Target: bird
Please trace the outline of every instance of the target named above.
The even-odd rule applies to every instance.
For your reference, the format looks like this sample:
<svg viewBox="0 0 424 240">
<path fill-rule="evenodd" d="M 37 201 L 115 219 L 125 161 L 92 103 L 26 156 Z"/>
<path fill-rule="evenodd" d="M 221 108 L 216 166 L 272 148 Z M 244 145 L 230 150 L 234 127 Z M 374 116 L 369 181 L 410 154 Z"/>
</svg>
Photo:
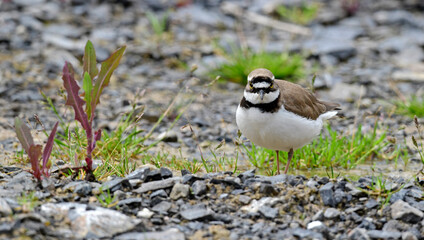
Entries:
<svg viewBox="0 0 424 240">
<path fill-rule="evenodd" d="M 247 84 L 244 90 L 244 93 L 236 112 L 236 122 L 239 129 L 243 135 L 256 145 L 276 151 L 277 161 L 277 174 L 280 175 L 279 156 L 279 151 L 283 151 L 288 152 L 288 159 L 284 173 L 286 175 L 293 155 L 294 150 L 298 149 L 311 142 L 315 137 L 319 135 L 322 129 L 324 121 L 337 115 L 341 104 L 318 100 L 312 92 L 302 86 L 288 81 L 276 79 L 270 70 L 263 68 L 257 68 L 250 72 L 247 78 Z"/>
</svg>

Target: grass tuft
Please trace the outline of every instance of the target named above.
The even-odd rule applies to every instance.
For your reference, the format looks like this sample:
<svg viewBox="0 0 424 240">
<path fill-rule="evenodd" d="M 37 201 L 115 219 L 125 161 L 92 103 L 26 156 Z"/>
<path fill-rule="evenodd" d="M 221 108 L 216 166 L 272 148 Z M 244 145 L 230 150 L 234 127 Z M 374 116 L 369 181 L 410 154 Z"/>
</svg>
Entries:
<svg viewBox="0 0 424 240">
<path fill-rule="evenodd" d="M 412 95 L 407 99 L 403 101 L 402 100 L 398 100 L 394 102 L 395 106 L 397 107 L 396 110 L 398 114 L 405 115 L 411 117 L 417 116 L 418 117 L 424 117 L 424 99 L 423 97 L 419 97 L 415 95 Z"/>
<path fill-rule="evenodd" d="M 208 73 L 214 77 L 219 76 L 223 79 L 229 81 L 241 84 L 246 84 L 248 75 L 253 69 L 265 67 L 271 71 L 277 79 L 283 79 L 291 81 L 296 81 L 304 76 L 304 65 L 303 56 L 296 54 L 270 52 L 254 52 L 250 50 L 243 51 L 242 49 L 232 46 L 232 54 L 224 54 L 228 61 L 213 69 Z"/>
<path fill-rule="evenodd" d="M 290 169 L 294 167 L 298 169 L 311 169 L 324 167 L 332 171 L 333 167 L 341 167 L 347 169 L 351 169 L 367 160 L 378 159 L 394 159 L 396 162 L 402 152 L 398 149 L 394 149 L 389 155 L 382 150 L 391 143 L 386 140 L 387 132 L 383 131 L 380 135 L 377 135 L 378 124 L 376 123 L 372 133 L 363 133 L 360 125 L 354 135 L 344 135 L 338 136 L 336 131 L 332 130 L 330 126 L 327 127 L 327 134 L 323 133 L 311 143 L 295 151 L 293 157 L 292 165 Z M 277 171 L 275 162 L 271 168 L 269 160 L 271 156 L 276 162 L 275 151 L 259 147 L 252 144 L 252 148 L 250 149 L 244 145 L 244 148 L 252 165 L 260 169 L 265 170 L 271 175 Z M 280 152 L 283 156 L 279 158 L 286 164 L 287 159 L 287 153 Z"/>
<path fill-rule="evenodd" d="M 315 3 L 311 3 L 307 4 L 305 3 L 300 6 L 292 7 L 281 6 L 276 9 L 278 15 L 285 20 L 289 21 L 296 24 L 305 25 L 309 23 L 314 20 L 317 16 L 319 8 L 320 8 L 319 4 Z"/>
</svg>

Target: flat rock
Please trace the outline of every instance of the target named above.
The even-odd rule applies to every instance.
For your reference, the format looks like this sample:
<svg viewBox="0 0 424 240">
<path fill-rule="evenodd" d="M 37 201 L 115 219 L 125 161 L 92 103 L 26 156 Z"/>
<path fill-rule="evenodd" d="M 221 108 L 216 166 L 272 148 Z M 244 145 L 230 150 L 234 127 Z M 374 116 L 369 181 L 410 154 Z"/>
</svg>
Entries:
<svg viewBox="0 0 424 240">
<path fill-rule="evenodd" d="M 332 219 L 336 218 L 340 216 L 340 211 L 334 208 L 330 208 L 326 209 L 324 213 L 324 217 L 327 219 Z"/>
<path fill-rule="evenodd" d="M 402 237 L 402 233 L 398 232 L 393 232 L 378 230 L 370 230 L 366 232 L 371 239 L 399 239 Z"/>
<path fill-rule="evenodd" d="M 178 182 L 173 186 L 172 190 L 170 194 L 170 198 L 174 200 L 178 200 L 180 198 L 186 198 L 189 194 L 190 190 L 190 186 L 185 184 L 182 184 Z"/>
<path fill-rule="evenodd" d="M 259 208 L 259 212 L 264 216 L 269 219 L 273 219 L 277 217 L 278 215 L 278 210 L 277 208 L 273 208 L 264 205 Z"/>
<path fill-rule="evenodd" d="M 194 182 L 191 187 L 193 195 L 198 196 L 200 196 L 206 193 L 207 191 L 207 186 L 205 182 L 206 181 L 202 181 L 198 180 Z"/>
<path fill-rule="evenodd" d="M 144 193 L 150 191 L 161 189 L 169 188 L 175 185 L 175 183 L 179 182 L 181 181 L 181 177 L 174 177 L 172 178 L 165 179 L 163 180 L 150 182 L 144 183 L 138 188 L 134 190 L 133 191 L 133 192 L 138 193 Z"/>
<path fill-rule="evenodd" d="M 59 203 L 55 204 L 51 203 L 47 203 L 42 205 L 40 209 L 41 214 L 58 219 L 69 219 L 70 227 L 76 238 L 101 238 L 110 237 L 117 234 L 131 230 L 140 223 L 140 220 L 134 219 L 123 214 L 117 211 L 99 207 L 91 208 L 93 207 L 88 208 L 87 204 L 71 203 Z"/>
<path fill-rule="evenodd" d="M 411 206 L 407 203 L 402 200 L 398 200 L 393 204 L 391 206 L 391 214 L 392 218 L 406 222 L 411 223 L 416 223 L 422 220 L 424 213 L 421 211 Z"/>
<path fill-rule="evenodd" d="M 354 229 L 348 233 L 348 239 L 351 240 L 369 240 L 371 239 L 368 234 L 366 229 L 360 228 L 356 228 Z"/>
<path fill-rule="evenodd" d="M 138 168 L 132 172 L 127 175 L 126 178 L 126 179 L 131 180 L 135 179 L 144 181 L 146 179 L 147 175 L 150 171 L 150 167 L 141 167 L 143 168 Z"/>
<path fill-rule="evenodd" d="M 4 198 L 0 198 L 0 216 L 4 217 L 7 216 L 11 215 L 13 213 L 12 210 L 12 209 Z"/>
<path fill-rule="evenodd" d="M 214 213 L 215 212 L 201 204 L 199 204 L 190 207 L 180 212 L 181 216 L 186 220 L 192 221 L 195 220 L 199 220 L 207 218 L 210 218 Z"/>
<path fill-rule="evenodd" d="M 175 228 L 172 228 L 165 231 L 151 232 L 131 232 L 122 234 L 115 237 L 114 238 L 114 239 L 119 240 L 126 240 L 141 239 L 145 239 L 166 240 L 184 240 L 186 239 L 184 233 L 183 233 L 179 230 Z"/>
</svg>

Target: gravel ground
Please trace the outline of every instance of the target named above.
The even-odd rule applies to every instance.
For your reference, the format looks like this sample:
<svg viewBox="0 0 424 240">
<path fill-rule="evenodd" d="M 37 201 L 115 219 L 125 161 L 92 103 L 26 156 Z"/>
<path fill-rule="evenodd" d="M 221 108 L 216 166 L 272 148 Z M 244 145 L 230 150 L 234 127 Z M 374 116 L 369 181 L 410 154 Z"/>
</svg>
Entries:
<svg viewBox="0 0 424 240">
<path fill-rule="evenodd" d="M 216 145 L 226 139 L 225 153 L 231 154 L 237 132 L 234 114 L 245 87 L 227 82 L 204 87 L 211 80 L 204 75 L 209 68 L 226 60 L 213 49 L 215 40 L 226 49 L 233 42 L 244 44 L 256 50 L 304 52 L 311 75 L 315 72 L 319 75 L 315 84 L 318 97 L 342 103 L 344 118 L 329 122 L 339 132 L 353 131 L 359 122 L 365 131 L 372 129 L 376 117 L 389 131 L 389 135 L 396 138 L 398 146 L 411 147 L 410 137 L 415 131 L 411 118 L 393 114 L 393 100 L 422 92 L 424 63 L 424 4 L 418 0 L 398 1 L 392 0 L 360 1 L 359 9 L 350 16 L 341 3 L 354 1 L 321 1 L 322 8 L 316 20 L 307 26 L 312 34 L 304 36 L 254 23 L 248 18 L 233 17 L 237 5 L 251 13 L 271 16 L 277 4 L 296 5 L 300 1 L 224 1 L 214 0 L 184 1 L 79 1 L 15 0 L 0 2 L 0 146 L 3 161 L 0 173 L 0 236 L 5 239 L 27 237 L 35 239 L 78 238 L 163 239 L 423 239 L 423 191 L 420 180 L 401 173 L 411 173 L 403 169 L 387 168 L 383 165 L 375 168 L 390 169 L 395 176 L 382 179 L 364 176 L 358 180 L 330 179 L 326 177 L 281 175 L 270 177 L 256 175 L 249 164 L 242 164 L 243 173 L 235 175 L 228 173 L 193 174 L 143 166 L 124 178 L 111 177 L 101 182 L 87 182 L 56 174 L 39 184 L 11 158 L 19 148 L 12 124 L 16 116 L 27 119 L 35 126 L 33 115 L 37 114 L 48 130 L 58 119 L 42 103 L 41 89 L 58 107 L 65 103 L 58 90 L 61 85 L 60 72 L 65 60 L 71 62 L 79 72 L 85 42 L 89 39 L 94 43 L 99 61 L 106 59 L 112 51 L 125 44 L 127 48 L 123 61 L 105 92 L 98 110 L 96 124 L 107 131 L 115 128 L 123 113 L 128 111 L 137 91 L 145 90 L 145 95 L 136 102 L 145 106 L 145 114 L 140 124 L 148 131 L 172 101 L 177 92 L 184 89 L 176 104 L 184 107 L 191 98 L 195 99 L 172 131 L 176 137 L 152 150 L 174 152 L 181 150 L 187 159 L 199 158 L 196 142 L 191 134 L 180 127 L 191 123 L 201 146 Z M 145 14 L 149 11 L 162 15 L 170 8 L 169 32 L 161 37 L 154 35 Z M 154 132 L 152 140 L 166 131 L 175 117 L 175 113 L 167 117 Z M 110 206 L 104 207 L 97 196 L 108 189 L 114 200 Z M 199 66 L 193 75 L 179 65 Z M 379 193 L 376 183 L 383 181 L 387 192 Z M 69 120 L 73 115 L 60 107 L 60 112 Z M 388 202 L 384 202 L 388 194 L 392 194 Z"/>
</svg>

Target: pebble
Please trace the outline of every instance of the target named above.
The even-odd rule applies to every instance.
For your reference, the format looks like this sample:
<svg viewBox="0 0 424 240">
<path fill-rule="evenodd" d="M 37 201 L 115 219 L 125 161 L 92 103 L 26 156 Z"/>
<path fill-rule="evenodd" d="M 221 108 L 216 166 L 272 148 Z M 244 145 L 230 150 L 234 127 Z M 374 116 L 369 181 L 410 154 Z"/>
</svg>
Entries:
<svg viewBox="0 0 424 240">
<path fill-rule="evenodd" d="M 330 182 L 321 187 L 319 190 L 320 196 L 322 201 L 325 206 L 329 206 L 334 207 L 336 204 L 336 202 L 334 198 L 333 189 L 334 184 Z"/>
<path fill-rule="evenodd" d="M 200 220 L 206 218 L 210 218 L 214 213 L 212 210 L 200 204 L 192 206 L 191 206 L 186 209 L 181 211 L 180 213 L 182 217 L 186 220 L 191 221 L 196 220 Z"/>
<path fill-rule="evenodd" d="M 176 200 L 180 198 L 186 198 L 189 194 L 190 186 L 185 184 L 177 183 L 173 186 L 171 193 L 170 192 L 170 197 L 172 200 Z"/>
<path fill-rule="evenodd" d="M 334 208 L 330 208 L 326 209 L 324 213 L 324 217 L 327 219 L 331 219 L 338 218 L 340 215 L 340 211 Z"/>
<path fill-rule="evenodd" d="M 191 187 L 193 195 L 198 196 L 200 196 L 206 194 L 207 190 L 207 186 L 205 182 L 205 181 L 198 180 L 194 182 Z"/>
<path fill-rule="evenodd" d="M 117 211 L 96 207 L 93 209 L 87 209 L 87 204 L 69 203 L 60 203 L 54 204 L 52 203 L 42 204 L 40 211 L 42 215 L 59 219 L 68 219 L 71 223 L 71 230 L 76 238 L 102 238 L 125 232 L 133 229 L 140 221 L 127 216 Z"/>
<path fill-rule="evenodd" d="M 186 239 L 184 233 L 183 233 L 179 230 L 175 228 L 171 228 L 165 231 L 145 232 L 131 232 L 122 234 L 115 237 L 114 238 L 114 239 L 121 240 L 144 239 L 167 240 L 184 240 Z"/>
<path fill-rule="evenodd" d="M 152 217 L 154 214 L 155 213 L 147 208 L 143 208 L 142 210 L 137 212 L 137 217 L 142 218 L 148 218 L 148 219 Z"/>
<path fill-rule="evenodd" d="M 172 178 L 165 179 L 163 180 L 150 182 L 144 183 L 138 188 L 133 191 L 136 193 L 142 193 L 155 190 L 162 189 L 170 188 L 170 187 L 174 186 L 174 184 L 181 181 L 181 177 L 174 177 Z"/>
<path fill-rule="evenodd" d="M 422 220 L 424 213 L 421 211 L 411 206 L 407 203 L 401 200 L 397 200 L 394 204 L 391 205 L 391 215 L 394 219 L 398 219 L 403 221 L 406 222 L 412 223 L 416 223 Z"/>
</svg>

